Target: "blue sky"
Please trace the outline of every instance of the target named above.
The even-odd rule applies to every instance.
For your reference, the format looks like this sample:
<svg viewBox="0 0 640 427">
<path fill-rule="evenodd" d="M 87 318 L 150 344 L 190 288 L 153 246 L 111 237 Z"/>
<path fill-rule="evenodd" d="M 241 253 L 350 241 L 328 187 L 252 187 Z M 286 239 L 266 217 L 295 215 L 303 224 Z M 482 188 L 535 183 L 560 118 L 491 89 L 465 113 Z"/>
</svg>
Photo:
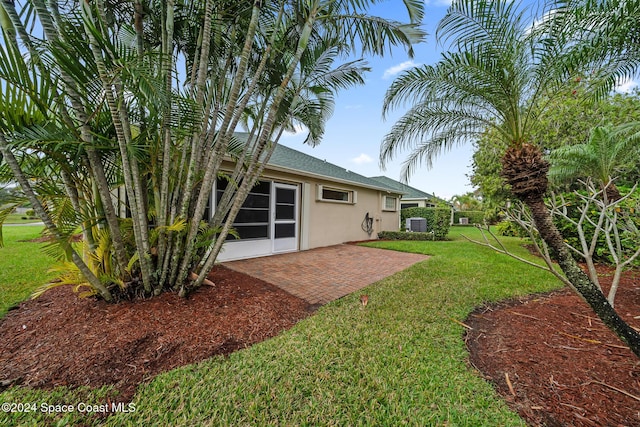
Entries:
<svg viewBox="0 0 640 427">
<path fill-rule="evenodd" d="M 385 92 L 399 72 L 408 67 L 423 64 L 434 64 L 439 60 L 441 52 L 435 40 L 435 31 L 451 0 L 425 0 L 425 18 L 422 25 L 428 34 L 425 42 L 415 47 L 415 57 L 411 60 L 402 49 L 395 49 L 393 55 L 382 58 L 367 58 L 372 71 L 366 75 L 366 85 L 341 92 L 338 96 L 334 115 L 327 124 L 325 136 L 320 144 L 313 148 L 303 144 L 304 136 L 300 135 L 283 136 L 280 143 L 365 176 L 383 175 L 400 181 L 402 163 L 407 153 L 401 154 L 382 171 L 379 166 L 379 150 L 381 141 L 393 124 L 402 114 L 403 110 L 397 110 L 383 122 L 381 111 Z M 467 175 L 471 174 L 472 141 L 462 146 L 456 147 L 435 159 L 432 169 L 418 168 L 408 182 L 412 186 L 435 195 L 446 200 L 473 190 Z M 401 0 L 390 0 L 377 5 L 370 13 L 403 21 L 407 21 Z M 639 84 L 632 80 L 620 84 L 617 90 L 625 93 Z"/>
<path fill-rule="evenodd" d="M 313 148 L 303 144 L 304 135 L 296 135 L 282 136 L 280 143 L 365 176 L 373 176 L 384 175 L 396 180 L 400 179 L 402 163 L 405 157 L 402 153 L 394 161 L 387 164 L 386 170 L 381 170 L 378 163 L 380 143 L 395 121 L 402 114 L 403 110 L 397 110 L 384 122 L 382 118 L 382 103 L 385 92 L 399 72 L 408 67 L 421 64 L 432 64 L 438 61 L 440 54 L 435 41 L 435 30 L 439 21 L 446 12 L 449 2 L 445 0 L 426 1 L 424 27 L 428 34 L 426 42 L 415 47 L 416 53 L 412 61 L 402 49 L 395 49 L 393 54 L 380 58 L 367 58 L 372 71 L 367 74 L 365 85 L 342 92 L 338 95 L 334 115 L 327 124 L 325 136 L 320 144 Z M 457 148 L 437 158 L 432 169 L 422 167 L 416 171 L 409 181 L 409 185 L 448 200 L 454 195 L 469 192 L 472 188 L 466 175 L 470 173 L 472 146 L 470 142 L 464 146 Z M 401 0 L 386 1 L 371 10 L 373 14 L 404 21 L 408 19 L 401 13 L 403 6 Z"/>
</svg>

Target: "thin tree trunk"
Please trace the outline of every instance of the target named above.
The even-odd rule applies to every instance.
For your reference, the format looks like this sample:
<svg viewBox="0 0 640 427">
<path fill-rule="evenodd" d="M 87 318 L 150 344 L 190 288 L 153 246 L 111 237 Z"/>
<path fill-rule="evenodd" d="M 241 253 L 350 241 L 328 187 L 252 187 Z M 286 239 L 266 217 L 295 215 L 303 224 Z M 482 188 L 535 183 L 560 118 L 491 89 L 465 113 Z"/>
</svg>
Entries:
<svg viewBox="0 0 640 427">
<path fill-rule="evenodd" d="M 107 102 L 115 129 L 121 156 L 125 186 L 130 203 L 133 219 L 134 236 L 139 253 L 139 260 L 144 288 L 149 294 L 152 290 L 151 269 L 149 255 L 148 225 L 146 217 L 146 210 L 144 206 L 144 197 L 140 181 L 140 175 L 135 157 L 129 155 L 130 131 L 128 122 L 123 114 L 123 107 L 119 107 L 116 99 L 120 101 L 123 99 L 117 85 L 117 81 L 113 83 L 108 73 L 97 40 L 88 25 L 97 25 L 91 14 L 90 5 L 84 4 L 82 8 L 86 22 L 86 32 L 106 96 Z"/>
<path fill-rule="evenodd" d="M 289 83 L 304 53 L 307 49 L 310 36 L 315 22 L 318 10 L 315 6 L 307 17 L 299 38 L 295 54 L 291 61 L 282 81 L 279 86 L 275 97 L 270 107 L 269 112 L 259 134 L 255 149 L 252 153 L 252 157 L 248 165 L 248 170 L 236 195 L 236 199 L 229 212 L 227 220 L 211 251 L 205 261 L 193 286 L 198 288 L 213 265 L 218 254 L 235 218 L 251 187 L 258 178 L 275 149 L 277 141 L 268 149 L 264 160 L 260 164 L 260 157 L 265 148 L 269 144 L 276 121 L 276 116 L 281 103 L 284 98 Z"/>
<path fill-rule="evenodd" d="M 157 211 L 157 225 L 161 230 L 168 225 L 170 201 L 169 185 L 172 155 L 172 138 L 170 126 L 171 118 L 171 113 L 170 99 L 167 99 L 167 106 L 164 110 L 160 138 L 162 144 L 160 160 L 162 166 L 160 176 L 160 187 L 159 207 Z M 171 98 L 172 84 L 173 54 L 174 12 L 174 0 L 167 0 L 166 5 L 166 18 L 163 24 L 163 74 L 167 96 Z M 167 276 L 168 266 L 165 262 L 165 253 L 168 249 L 168 237 L 166 232 L 161 231 L 158 240 L 158 267 L 160 271 L 156 292 L 160 292 L 165 285 L 165 281 Z M 142 28 L 139 29 L 139 38 L 142 39 Z M 136 6 L 141 5 L 138 0 Z M 139 14 L 137 12 L 136 20 Z"/>
<path fill-rule="evenodd" d="M 128 263 L 126 251 L 123 240 L 118 221 L 118 217 L 114 207 L 108 183 L 100 157 L 94 148 L 87 145 L 85 149 L 87 156 L 98 191 L 95 197 L 102 199 L 103 206 L 106 220 L 110 230 L 110 234 L 114 249 L 119 269 L 122 275 L 126 273 L 126 268 Z M 87 133 L 84 129 L 83 134 Z M 88 134 L 86 136 L 91 137 Z"/>
<path fill-rule="evenodd" d="M 89 161 L 105 208 L 105 215 L 111 231 L 111 236 L 120 270 L 125 273 L 127 262 L 126 252 L 115 213 L 103 168 L 98 155 L 93 148 L 88 146 L 92 140 L 91 130 L 88 125 L 87 117 L 81 104 L 80 97 L 72 80 L 65 72 L 61 71 L 62 78 L 80 127 L 82 141 L 87 152 Z M 35 7 L 48 39 L 52 41 L 59 39 L 59 34 L 56 28 L 62 24 L 58 20 L 57 3 L 48 0 L 47 4 L 52 8 L 51 14 L 43 2 L 35 2 Z M 62 113 L 67 122 L 71 119 L 66 110 L 66 106 L 61 104 Z M 23 40 L 27 45 L 31 47 L 31 40 Z M 37 52 L 30 47 L 31 54 L 37 56 Z M 11 4 L 14 13 L 16 8 Z M 23 29 L 21 22 L 19 28 Z"/>
<path fill-rule="evenodd" d="M 582 270 L 572 256 L 565 244 L 562 236 L 556 227 L 541 195 L 530 195 L 522 200 L 530 209 L 534 223 L 542 239 L 554 250 L 560 267 L 580 295 L 590 306 L 607 327 L 611 329 L 622 341 L 626 343 L 636 356 L 640 357 L 640 334 L 624 321 L 613 308 L 605 296 Z"/>
<path fill-rule="evenodd" d="M 197 79 L 193 88 L 192 93 L 195 103 L 196 115 L 200 118 L 201 122 L 191 136 L 191 143 L 190 160 L 187 169 L 187 173 L 182 200 L 180 213 L 185 218 L 189 217 L 189 209 L 191 201 L 192 188 L 194 184 L 195 177 L 199 171 L 197 169 L 200 154 L 199 152 L 201 137 L 207 124 L 207 120 L 203 106 L 205 99 L 206 86 L 208 73 L 209 56 L 211 44 L 211 30 L 212 24 L 211 20 L 213 12 L 214 0 L 206 0 L 202 34 L 202 40 L 201 49 L 199 54 Z"/>
<path fill-rule="evenodd" d="M 5 161 L 9 167 L 35 211 L 42 220 L 49 231 L 51 231 L 67 255 L 74 263 L 82 274 L 106 301 L 112 301 L 112 296 L 110 292 L 89 268 L 83 260 L 59 231 L 42 204 L 31 187 L 28 180 L 24 175 L 18 163 L 13 154 L 9 149 L 8 144 L 3 135 L 0 135 L 0 152 L 3 156 Z"/>
<path fill-rule="evenodd" d="M 238 69 L 230 94 L 227 110 L 221 125 L 217 143 L 213 149 L 215 153 L 210 159 L 210 163 L 205 168 L 200 191 L 196 203 L 193 216 L 185 240 L 185 251 L 176 279 L 176 285 L 181 287 L 181 293 L 184 293 L 184 283 L 187 277 L 190 261 L 194 248 L 200 220 L 204 212 L 208 198 L 226 147 L 233 131 L 227 128 L 233 120 L 235 114 L 239 114 L 236 106 L 244 80 L 249 63 L 249 59 L 260 14 L 260 8 L 254 5 L 250 24 L 246 35 Z M 186 190 L 190 191 L 190 182 L 187 178 Z M 192 153 L 192 162 L 193 164 L 197 153 Z M 199 73 L 198 80 L 205 77 Z M 203 39 L 203 51 L 205 48 L 205 43 Z M 210 32 L 204 35 L 210 37 Z M 185 205 L 183 200 L 183 213 Z"/>
</svg>

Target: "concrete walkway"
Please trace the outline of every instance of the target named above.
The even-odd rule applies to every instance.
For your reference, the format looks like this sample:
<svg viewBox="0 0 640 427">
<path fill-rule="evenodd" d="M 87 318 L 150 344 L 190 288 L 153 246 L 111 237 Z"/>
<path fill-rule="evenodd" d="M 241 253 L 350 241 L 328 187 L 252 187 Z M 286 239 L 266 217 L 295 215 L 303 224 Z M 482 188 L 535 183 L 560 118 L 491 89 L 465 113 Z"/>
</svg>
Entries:
<svg viewBox="0 0 640 427">
<path fill-rule="evenodd" d="M 259 278 L 303 299 L 312 304 L 324 304 L 356 291 L 421 261 L 428 259 L 426 255 L 408 253 L 345 244 L 304 251 L 222 263 L 229 268 Z"/>
</svg>

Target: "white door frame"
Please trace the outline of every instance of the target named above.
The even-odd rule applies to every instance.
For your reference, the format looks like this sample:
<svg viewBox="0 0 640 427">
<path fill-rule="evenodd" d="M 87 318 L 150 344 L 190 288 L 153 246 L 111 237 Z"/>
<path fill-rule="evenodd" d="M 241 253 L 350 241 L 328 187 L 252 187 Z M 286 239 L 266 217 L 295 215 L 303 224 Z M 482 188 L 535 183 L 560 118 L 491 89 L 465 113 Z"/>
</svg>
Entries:
<svg viewBox="0 0 640 427">
<path fill-rule="evenodd" d="M 286 184 L 273 181 L 272 188 L 271 214 L 272 216 L 271 227 L 272 253 L 278 253 L 296 251 L 299 249 L 299 189 L 299 185 Z M 293 190 L 293 218 L 276 219 L 277 197 L 277 189 Z M 276 238 L 276 225 L 293 224 L 294 228 L 294 237 Z"/>
</svg>

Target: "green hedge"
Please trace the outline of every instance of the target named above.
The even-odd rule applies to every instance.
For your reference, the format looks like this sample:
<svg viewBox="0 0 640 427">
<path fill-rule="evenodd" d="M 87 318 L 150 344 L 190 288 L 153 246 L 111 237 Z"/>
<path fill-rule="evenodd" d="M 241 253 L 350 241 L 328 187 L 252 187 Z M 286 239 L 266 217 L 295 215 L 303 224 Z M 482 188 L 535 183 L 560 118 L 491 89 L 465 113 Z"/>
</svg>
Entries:
<svg viewBox="0 0 640 427">
<path fill-rule="evenodd" d="M 428 240 L 430 241 L 435 240 L 433 233 L 429 232 L 413 232 L 391 231 L 383 231 L 378 234 L 378 238 L 384 240 L 403 240 L 424 241 Z"/>
<path fill-rule="evenodd" d="M 455 211 L 454 214 L 454 218 L 453 223 L 458 226 L 459 222 L 459 218 L 465 217 L 468 218 L 469 225 L 478 224 L 483 224 L 485 217 L 485 211 Z"/>
<path fill-rule="evenodd" d="M 444 208 L 428 208 L 414 207 L 414 208 L 401 209 L 401 224 L 404 228 L 406 218 L 412 218 L 416 217 L 425 218 L 427 221 L 427 232 L 433 233 L 433 240 L 445 240 L 449 231 L 451 210 Z M 408 240 L 425 240 L 423 239 L 405 239 Z M 416 233 L 408 233 L 411 234 L 418 234 Z"/>
<path fill-rule="evenodd" d="M 522 238 L 525 237 L 529 237 L 528 232 L 514 221 L 501 221 L 495 225 L 497 235 L 512 237 L 518 237 Z"/>
</svg>

